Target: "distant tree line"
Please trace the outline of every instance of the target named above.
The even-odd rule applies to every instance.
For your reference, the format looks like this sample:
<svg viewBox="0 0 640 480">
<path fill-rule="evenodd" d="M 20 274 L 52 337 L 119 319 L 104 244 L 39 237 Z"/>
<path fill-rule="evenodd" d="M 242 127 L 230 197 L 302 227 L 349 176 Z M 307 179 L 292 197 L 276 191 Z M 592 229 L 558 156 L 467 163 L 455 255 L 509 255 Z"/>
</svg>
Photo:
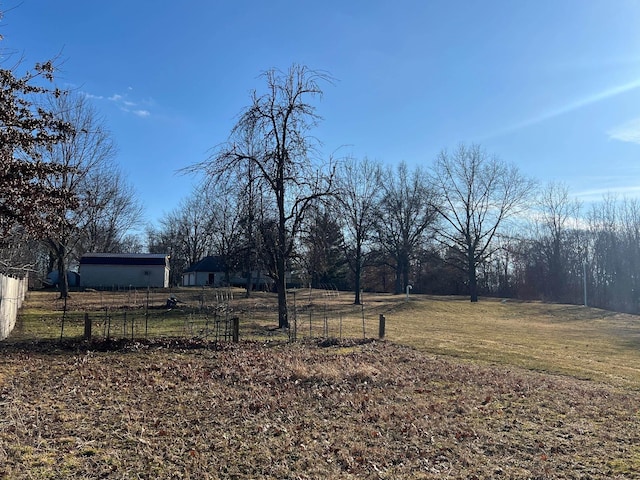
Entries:
<svg viewBox="0 0 640 480">
<path fill-rule="evenodd" d="M 636 200 L 606 198 L 585 208 L 572 200 L 566 185 L 554 183 L 541 187 L 514 166 L 487 153 L 481 146 L 461 144 L 451 151 L 443 150 L 430 165 L 400 163 L 392 167 L 367 158 L 322 158 L 313 131 L 320 119 L 313 105 L 333 79 L 327 74 L 296 64 L 285 72 L 275 69 L 263 73 L 264 89 L 253 93 L 226 141 L 214 148 L 211 157 L 184 170 L 202 177 L 199 186 L 156 225 L 148 226 L 145 241 L 129 233 L 141 221 L 142 209 L 131 187 L 114 164 L 115 145 L 101 118 L 82 95 L 52 87 L 54 64 L 48 61 L 19 76 L 14 69 L 0 69 L 0 259 L 2 272 L 14 274 L 30 270 L 59 271 L 61 296 L 67 295 L 66 271 L 84 252 L 137 252 L 168 253 L 171 257 L 171 284 L 179 284 L 182 271 L 208 254 L 224 256 L 228 279 L 239 272 L 244 275 L 247 295 L 251 295 L 257 271 L 272 277 L 279 301 L 279 326 L 288 326 L 287 292 L 292 286 L 352 290 L 355 304 L 363 303 L 362 292 L 375 291 L 425 293 L 468 296 L 473 303 L 484 295 L 582 304 L 586 290 L 588 305 L 639 313 L 640 205 Z"/>
<path fill-rule="evenodd" d="M 585 282 L 589 305 L 638 312 L 636 264 L 639 260 L 639 207 L 635 201 L 606 198 L 585 209 L 570 198 L 567 186 L 557 183 L 541 186 L 521 173 L 513 164 L 500 160 L 477 145 L 460 145 L 452 151 L 442 151 L 432 164 L 411 166 L 403 162 L 393 167 L 365 158 L 319 158 L 310 129 L 319 120 L 309 100 L 322 94 L 320 84 L 332 82 L 328 75 L 295 64 L 286 72 L 271 70 L 265 73 L 266 94 L 254 93 L 227 141 L 216 148 L 213 156 L 187 170 L 204 174 L 205 181 L 148 236 L 153 249 L 172 252 L 177 284 L 181 270 L 206 254 L 224 255 L 229 270 L 246 272 L 248 296 L 251 290 L 250 272 L 259 269 L 270 273 L 282 298 L 293 285 L 351 290 L 358 305 L 363 291 L 405 292 L 410 284 L 414 293 L 469 295 L 472 302 L 482 295 L 576 303 L 584 302 Z M 286 316 L 281 316 L 280 326 L 287 324 Z"/>
</svg>

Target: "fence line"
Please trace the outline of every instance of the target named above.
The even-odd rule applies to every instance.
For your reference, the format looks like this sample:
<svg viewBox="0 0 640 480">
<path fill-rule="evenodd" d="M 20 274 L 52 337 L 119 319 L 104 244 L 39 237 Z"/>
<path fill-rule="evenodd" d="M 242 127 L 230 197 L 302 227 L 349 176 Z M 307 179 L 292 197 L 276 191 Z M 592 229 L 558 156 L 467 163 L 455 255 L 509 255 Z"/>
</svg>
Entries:
<svg viewBox="0 0 640 480">
<path fill-rule="evenodd" d="M 307 289 L 291 290 L 288 304 L 290 329 L 277 328 L 278 312 L 274 296 L 267 294 L 247 297 L 240 290 L 203 288 L 197 289 L 156 290 L 112 292 L 92 291 L 75 293 L 69 300 L 54 299 L 49 309 L 48 304 L 54 294 L 50 292 L 34 292 L 29 298 L 39 305 L 44 304 L 44 315 L 25 315 L 19 320 L 11 336 L 15 340 L 73 339 L 150 340 L 166 338 L 179 338 L 219 342 L 233 341 L 234 337 L 260 341 L 299 341 L 367 339 L 379 336 L 379 315 L 387 312 L 387 307 L 373 302 L 354 306 L 350 298 L 344 297 L 335 289 Z"/>
<path fill-rule="evenodd" d="M 189 312 L 170 317 L 163 311 L 146 314 L 142 311 L 110 310 L 87 312 L 71 312 L 65 317 L 64 338 L 77 338 L 82 335 L 85 339 L 124 339 L 133 340 L 147 338 L 153 339 L 170 338 L 201 339 L 216 342 L 232 342 L 240 338 L 258 340 L 283 340 L 288 338 L 289 341 L 363 339 L 378 337 L 384 338 L 384 326 L 380 323 L 385 316 L 370 312 L 349 313 L 329 311 L 321 307 L 316 309 L 306 309 L 300 312 L 290 312 L 290 329 L 277 329 L 270 323 L 252 318 L 251 314 L 244 313 L 211 311 L 207 313 Z M 60 320 L 51 326 L 54 330 L 60 326 Z"/>
<path fill-rule="evenodd" d="M 27 291 L 27 278 L 18 279 L 5 276 L 0 274 L 0 340 L 7 338 L 15 326 L 19 308 L 21 307 Z"/>
<path fill-rule="evenodd" d="M 133 310 L 109 309 L 89 311 L 60 311 L 32 325 L 21 324 L 14 339 L 31 340 L 58 339 L 128 340 L 178 338 L 220 342 L 229 342 L 239 339 L 265 341 L 300 341 L 362 339 L 373 338 L 379 335 L 379 314 L 375 312 L 342 312 L 330 311 L 321 306 L 290 313 L 290 329 L 277 329 L 277 313 L 268 317 L 250 312 L 209 310 L 205 312 L 193 311 L 182 312 L 178 310 L 150 309 L 146 314 L 144 308 Z"/>
</svg>

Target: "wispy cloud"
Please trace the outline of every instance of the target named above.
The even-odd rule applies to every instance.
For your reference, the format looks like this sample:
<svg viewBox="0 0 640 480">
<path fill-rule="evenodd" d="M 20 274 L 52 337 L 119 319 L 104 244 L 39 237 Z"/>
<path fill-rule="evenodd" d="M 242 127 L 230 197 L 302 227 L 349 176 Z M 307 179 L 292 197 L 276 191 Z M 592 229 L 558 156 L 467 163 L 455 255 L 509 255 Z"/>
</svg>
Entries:
<svg viewBox="0 0 640 480">
<path fill-rule="evenodd" d="M 99 95 L 95 95 L 87 92 L 82 92 L 83 95 L 87 98 L 97 100 L 104 100 L 104 97 Z"/>
<path fill-rule="evenodd" d="M 605 188 L 598 188 L 588 189 L 577 192 L 574 196 L 581 201 L 588 202 L 600 201 L 606 197 L 612 196 L 615 198 L 636 198 L 640 197 L 640 186 L 636 185 L 618 185 Z"/>
<path fill-rule="evenodd" d="M 607 133 L 610 139 L 640 144 L 640 117 L 637 118 L 623 124 L 610 129 Z"/>
<path fill-rule="evenodd" d="M 86 97 L 94 100 L 103 101 L 105 100 L 114 104 L 121 110 L 127 113 L 130 113 L 141 118 L 146 118 L 152 116 L 151 111 L 145 108 L 140 108 L 153 103 L 149 101 L 137 101 L 130 98 L 129 93 L 133 90 L 130 86 L 125 93 L 115 93 L 109 96 L 97 95 L 86 92 L 82 92 Z"/>
<path fill-rule="evenodd" d="M 548 110 L 527 119 L 504 128 L 487 136 L 490 137 L 498 136 L 514 132 L 523 128 L 529 127 L 557 117 L 596 103 L 619 95 L 640 88 L 640 80 L 634 80 L 634 81 L 612 87 L 565 104 Z"/>
<path fill-rule="evenodd" d="M 522 127 L 532 125 L 570 112 L 609 98 L 613 97 L 640 87 L 640 79 L 635 81 L 612 87 L 569 103 L 546 112 L 523 122 L 516 127 Z"/>
</svg>

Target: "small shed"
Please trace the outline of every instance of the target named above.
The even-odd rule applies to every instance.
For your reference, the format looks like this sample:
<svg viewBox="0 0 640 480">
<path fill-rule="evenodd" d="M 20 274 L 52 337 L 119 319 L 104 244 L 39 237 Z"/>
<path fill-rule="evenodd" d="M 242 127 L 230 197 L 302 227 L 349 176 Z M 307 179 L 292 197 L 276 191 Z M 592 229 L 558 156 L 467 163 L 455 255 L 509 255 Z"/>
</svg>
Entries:
<svg viewBox="0 0 640 480">
<path fill-rule="evenodd" d="M 226 265 L 223 256 L 206 256 L 199 261 L 193 264 L 186 270 L 182 273 L 182 286 L 206 286 L 217 287 L 223 284 L 225 277 Z"/>
<path fill-rule="evenodd" d="M 159 288 L 167 288 L 169 284 L 169 254 L 124 254 L 90 253 L 82 256 L 79 267 L 80 279 L 80 286 L 87 288 L 144 288 L 148 287 Z"/>
</svg>

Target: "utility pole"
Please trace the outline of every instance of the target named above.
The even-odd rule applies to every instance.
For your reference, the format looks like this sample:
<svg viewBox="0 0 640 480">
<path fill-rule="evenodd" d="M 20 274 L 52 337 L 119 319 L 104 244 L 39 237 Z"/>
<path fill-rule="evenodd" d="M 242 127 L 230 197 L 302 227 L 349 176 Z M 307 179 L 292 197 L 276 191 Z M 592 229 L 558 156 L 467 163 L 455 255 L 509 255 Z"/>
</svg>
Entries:
<svg viewBox="0 0 640 480">
<path fill-rule="evenodd" d="M 583 290 L 584 306 L 586 307 L 588 306 L 587 297 L 587 262 L 585 259 L 583 262 Z"/>
</svg>

